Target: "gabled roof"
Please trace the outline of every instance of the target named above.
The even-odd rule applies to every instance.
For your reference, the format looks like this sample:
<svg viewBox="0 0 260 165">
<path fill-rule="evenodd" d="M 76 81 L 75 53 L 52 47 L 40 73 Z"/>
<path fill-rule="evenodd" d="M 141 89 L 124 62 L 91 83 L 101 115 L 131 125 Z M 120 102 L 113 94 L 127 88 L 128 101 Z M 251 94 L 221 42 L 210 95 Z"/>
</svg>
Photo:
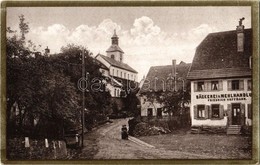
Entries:
<svg viewBox="0 0 260 165">
<path fill-rule="evenodd" d="M 99 56 L 103 58 L 105 60 L 111 65 L 122 69 L 127 70 L 134 73 L 139 73 L 127 64 L 120 62 L 117 61 L 104 55 L 100 54 L 96 55 Z"/>
<path fill-rule="evenodd" d="M 118 51 L 124 53 L 123 51 L 118 45 L 114 44 L 110 46 L 106 51 L 107 52 L 114 52 Z"/>
<path fill-rule="evenodd" d="M 245 36 L 244 43 L 244 52 L 237 52 L 237 30 L 223 32 L 211 33 L 201 42 L 197 48 L 188 77 L 188 79 L 196 79 L 217 78 L 246 76 L 250 76 L 252 75 L 250 71 L 249 64 L 249 57 L 252 56 L 252 29 L 245 29 L 244 32 Z"/>
<path fill-rule="evenodd" d="M 143 93 L 155 91 L 162 91 L 171 89 L 172 91 L 173 87 L 172 70 L 173 66 L 171 65 L 166 65 L 164 66 L 154 66 L 150 67 L 149 71 L 146 78 L 145 79 L 144 83 L 141 88 L 139 92 L 142 94 Z M 187 83 L 186 78 L 191 65 L 191 63 L 189 63 L 181 62 L 180 64 L 176 65 L 176 79 L 177 85 L 176 83 L 177 90 L 182 89 L 183 85 L 183 83 L 181 79 L 184 79 L 186 85 Z M 166 85 L 166 86 L 164 85 L 165 83 Z"/>
</svg>

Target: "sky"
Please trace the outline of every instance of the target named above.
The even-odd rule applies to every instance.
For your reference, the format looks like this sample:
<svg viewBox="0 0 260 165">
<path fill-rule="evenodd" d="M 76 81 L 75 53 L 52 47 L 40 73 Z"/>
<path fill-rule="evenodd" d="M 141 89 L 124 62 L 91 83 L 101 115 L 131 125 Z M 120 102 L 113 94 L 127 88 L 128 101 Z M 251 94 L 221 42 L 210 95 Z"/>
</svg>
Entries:
<svg viewBox="0 0 260 165">
<path fill-rule="evenodd" d="M 215 32 L 235 30 L 240 18 L 244 17 L 243 25 L 247 28 L 251 28 L 251 7 L 176 7 L 171 7 L 7 7 L 7 27 L 11 27 L 11 29 L 19 31 L 19 15 L 23 14 L 29 25 L 30 30 L 26 37 L 38 46 L 37 49 L 42 52 L 46 47 L 50 48 L 51 53 L 59 53 L 62 46 L 72 43 L 86 47 L 95 55 L 99 53 L 106 55 L 106 51 L 111 44 L 111 38 L 115 28 L 119 39 L 119 46 L 124 52 L 125 62 L 138 71 L 138 75 L 139 81 L 146 74 L 151 66 L 170 65 L 173 59 L 177 59 L 177 64 L 182 61 L 188 63 L 192 63 L 196 48 L 205 37 L 210 33 Z"/>
</svg>

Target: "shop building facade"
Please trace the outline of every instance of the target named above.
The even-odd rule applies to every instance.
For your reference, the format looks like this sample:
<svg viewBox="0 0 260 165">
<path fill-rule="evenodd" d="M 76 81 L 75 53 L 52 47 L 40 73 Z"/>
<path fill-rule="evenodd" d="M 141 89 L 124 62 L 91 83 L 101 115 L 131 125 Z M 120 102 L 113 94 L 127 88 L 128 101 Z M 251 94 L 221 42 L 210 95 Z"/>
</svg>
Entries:
<svg viewBox="0 0 260 165">
<path fill-rule="evenodd" d="M 251 64 L 252 56 L 252 29 L 244 29 L 242 22 L 243 19 L 240 19 L 239 24 L 235 30 L 208 34 L 208 35 L 200 44 L 197 48 L 187 79 L 191 80 L 191 105 L 190 109 L 191 121 L 191 126 L 198 126 L 221 127 L 226 128 L 228 132 L 232 127 L 236 127 L 239 133 L 241 126 L 252 126 L 252 108 L 251 104 L 252 100 L 252 68 Z"/>
</svg>

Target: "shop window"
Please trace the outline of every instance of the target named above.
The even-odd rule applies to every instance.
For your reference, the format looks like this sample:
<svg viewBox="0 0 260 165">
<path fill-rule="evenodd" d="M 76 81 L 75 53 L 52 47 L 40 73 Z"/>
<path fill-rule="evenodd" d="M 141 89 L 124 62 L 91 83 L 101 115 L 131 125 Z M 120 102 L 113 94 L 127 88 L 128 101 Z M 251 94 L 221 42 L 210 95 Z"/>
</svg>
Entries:
<svg viewBox="0 0 260 165">
<path fill-rule="evenodd" d="M 157 117 L 160 118 L 162 117 L 162 108 L 157 108 Z"/>
<path fill-rule="evenodd" d="M 217 81 L 212 81 L 211 84 L 211 90 L 218 90 L 219 88 L 219 82 Z"/>
<path fill-rule="evenodd" d="M 239 90 L 239 80 L 232 80 L 231 84 L 232 86 L 232 90 Z"/>
<path fill-rule="evenodd" d="M 248 91 L 249 89 L 251 92 L 252 88 L 252 81 L 250 80 L 249 79 L 247 83 L 248 87 Z"/>
<path fill-rule="evenodd" d="M 212 118 L 220 118 L 220 108 L 218 107 L 221 107 L 217 104 L 213 104 L 212 107 Z"/>
<path fill-rule="evenodd" d="M 147 111 L 147 113 L 148 117 L 152 117 L 153 115 L 153 109 L 152 108 L 148 108 Z"/>
<path fill-rule="evenodd" d="M 197 108 L 197 113 L 198 111 L 197 117 L 200 118 L 205 118 L 206 116 L 206 114 L 205 105 L 198 105 Z"/>
<path fill-rule="evenodd" d="M 205 88 L 204 83 L 205 82 L 198 82 L 198 85 L 197 90 L 200 91 L 204 91 Z"/>
</svg>

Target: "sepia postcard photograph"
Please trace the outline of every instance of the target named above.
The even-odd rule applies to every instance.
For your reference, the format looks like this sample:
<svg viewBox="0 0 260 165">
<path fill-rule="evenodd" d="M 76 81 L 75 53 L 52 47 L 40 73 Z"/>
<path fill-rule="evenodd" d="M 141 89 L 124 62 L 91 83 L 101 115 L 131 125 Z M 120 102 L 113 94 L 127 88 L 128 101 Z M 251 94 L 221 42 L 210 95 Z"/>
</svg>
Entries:
<svg viewBox="0 0 260 165">
<path fill-rule="evenodd" d="M 259 11 L 257 1 L 250 1 L 246 3 L 235 1 L 223 3 L 180 2 L 168 1 L 168 3 L 156 1 L 138 2 L 123 1 L 91 2 L 49 2 L 3 1 L 1 7 L 1 114 L 1 159 L 3 164 L 22 163 L 94 163 L 141 164 L 139 163 L 168 164 L 178 163 L 197 164 L 221 163 L 230 164 L 258 164 L 259 114 L 259 71 Z"/>
</svg>

